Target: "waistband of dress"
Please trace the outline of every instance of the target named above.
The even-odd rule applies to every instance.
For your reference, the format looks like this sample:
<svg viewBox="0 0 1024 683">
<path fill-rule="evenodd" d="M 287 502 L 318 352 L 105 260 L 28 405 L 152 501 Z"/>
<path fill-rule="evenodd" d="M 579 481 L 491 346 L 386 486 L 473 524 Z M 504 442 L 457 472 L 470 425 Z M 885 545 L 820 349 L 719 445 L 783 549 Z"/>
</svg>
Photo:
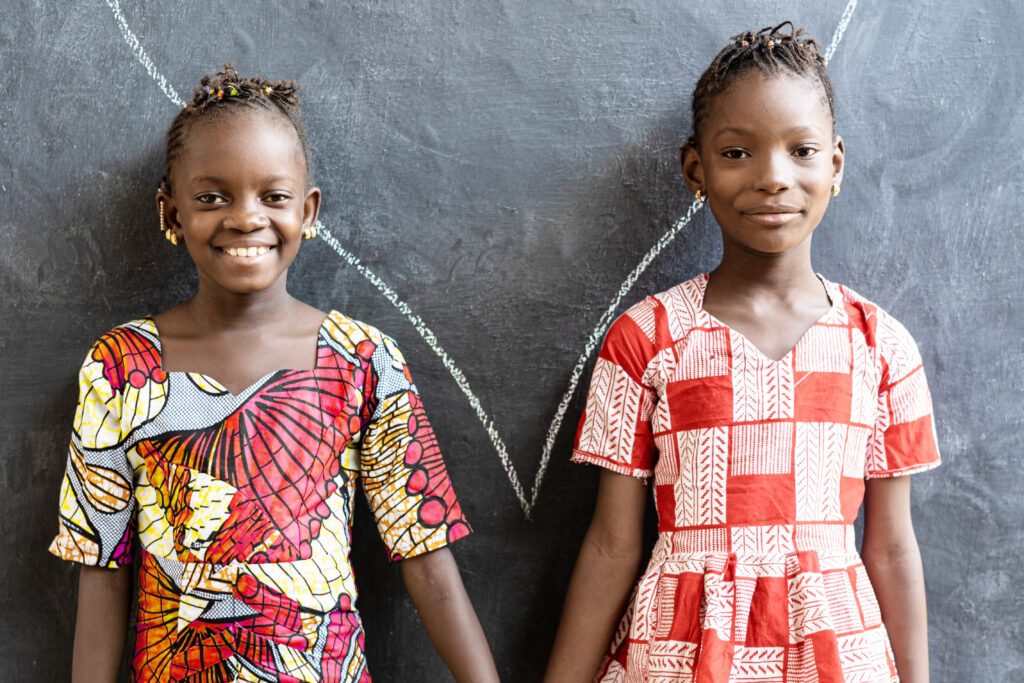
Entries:
<svg viewBox="0 0 1024 683">
<path fill-rule="evenodd" d="M 739 526 L 707 527 L 660 532 L 653 554 L 654 558 L 664 560 L 674 556 L 695 555 L 735 555 L 739 557 L 764 558 L 781 557 L 803 551 L 810 551 L 829 556 L 857 554 L 855 533 L 852 525 L 820 523 L 798 523 L 793 525 Z"/>
</svg>

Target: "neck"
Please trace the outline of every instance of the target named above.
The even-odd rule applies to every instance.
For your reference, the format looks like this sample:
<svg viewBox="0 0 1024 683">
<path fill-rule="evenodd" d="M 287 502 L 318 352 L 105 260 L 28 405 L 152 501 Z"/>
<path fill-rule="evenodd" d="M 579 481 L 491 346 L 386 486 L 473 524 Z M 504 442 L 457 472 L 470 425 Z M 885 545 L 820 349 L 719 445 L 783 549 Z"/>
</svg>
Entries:
<svg viewBox="0 0 1024 683">
<path fill-rule="evenodd" d="M 295 306 L 300 305 L 298 301 L 287 292 L 286 279 L 283 274 L 272 286 L 260 291 L 242 294 L 224 290 L 211 283 L 204 282 L 204 278 L 200 275 L 199 291 L 193 298 L 186 302 L 189 316 L 196 322 L 202 324 L 206 329 L 226 331 L 264 327 L 272 322 L 287 319 Z"/>
<path fill-rule="evenodd" d="M 820 284 L 811 263 L 810 253 L 811 241 L 809 236 L 802 243 L 782 254 L 768 254 L 752 251 L 729 241 L 723 242 L 723 256 L 720 263 L 711 274 L 713 280 L 723 283 L 727 281 L 734 291 L 768 290 L 782 295 L 808 287 L 819 289 Z"/>
</svg>

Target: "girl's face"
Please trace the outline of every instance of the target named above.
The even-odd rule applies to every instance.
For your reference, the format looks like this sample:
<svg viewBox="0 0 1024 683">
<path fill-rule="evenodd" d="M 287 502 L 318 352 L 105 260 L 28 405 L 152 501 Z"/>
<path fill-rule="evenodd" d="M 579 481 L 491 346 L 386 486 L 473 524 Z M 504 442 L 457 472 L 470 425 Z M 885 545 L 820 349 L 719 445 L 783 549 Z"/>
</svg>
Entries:
<svg viewBox="0 0 1024 683">
<path fill-rule="evenodd" d="M 160 194 L 169 226 L 181 237 L 198 269 L 201 288 L 212 288 L 236 294 L 260 292 L 280 282 L 298 251 L 304 229 L 315 223 L 320 203 L 320 190 L 307 187 L 306 167 L 296 133 L 284 117 L 258 110 L 240 110 L 197 122 L 187 131 L 187 138 L 171 173 L 172 196 Z"/>
<path fill-rule="evenodd" d="M 833 136 L 833 124 L 822 88 L 814 81 L 784 71 L 767 77 L 756 70 L 743 75 L 715 98 L 696 147 L 688 146 L 683 154 L 683 169 L 690 191 L 703 191 L 727 244 L 754 253 L 780 256 L 808 240 L 827 209 L 833 183 L 841 183 L 844 151 L 842 140 Z"/>
</svg>

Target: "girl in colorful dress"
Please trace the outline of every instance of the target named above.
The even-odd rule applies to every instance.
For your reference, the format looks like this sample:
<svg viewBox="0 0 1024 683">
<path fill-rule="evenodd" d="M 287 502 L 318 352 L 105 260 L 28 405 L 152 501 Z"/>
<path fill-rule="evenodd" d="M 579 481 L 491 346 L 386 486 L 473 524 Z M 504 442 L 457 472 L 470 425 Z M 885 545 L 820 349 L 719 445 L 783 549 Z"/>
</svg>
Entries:
<svg viewBox="0 0 1024 683">
<path fill-rule="evenodd" d="M 114 682 L 121 660 L 130 604 L 132 547 L 139 548 L 138 605 L 132 672 L 134 681 L 369 681 L 349 555 L 351 515 L 360 479 L 391 559 L 400 560 L 404 581 L 430 638 L 458 681 L 498 681 L 490 651 L 447 545 L 470 533 L 408 369 L 392 338 L 339 312 L 320 312 L 287 294 L 286 277 L 302 240 L 313 237 L 322 193 L 310 183 L 308 150 L 294 83 L 240 78 L 231 66 L 207 78 L 172 124 L 167 137 L 166 175 L 155 197 L 162 231 L 173 246 L 183 244 L 196 266 L 200 285 L 195 296 L 166 312 L 127 323 L 102 336 L 89 353 L 80 372 L 80 393 L 60 502 L 60 531 L 49 550 L 81 565 L 72 680 Z"/>
<path fill-rule="evenodd" d="M 610 327 L 596 363 L 572 459 L 603 467 L 595 512 L 571 580 L 546 680 L 561 683 L 592 681 L 747 681 L 810 682 L 928 680 L 927 625 L 922 563 L 910 520 L 910 474 L 939 465 L 929 394 L 918 348 L 903 326 L 866 298 L 815 273 L 811 263 L 811 237 L 842 181 L 844 144 L 836 134 L 833 90 L 816 42 L 789 24 L 740 34 L 716 56 L 692 94 L 693 134 L 680 153 L 687 188 L 710 207 L 724 239 L 722 261 L 715 270 L 637 303 Z M 649 563 L 630 594 L 640 566 L 645 497 L 652 493 L 658 513 L 659 536 Z M 858 554 L 852 525 L 864 501 L 862 553 Z"/>
</svg>

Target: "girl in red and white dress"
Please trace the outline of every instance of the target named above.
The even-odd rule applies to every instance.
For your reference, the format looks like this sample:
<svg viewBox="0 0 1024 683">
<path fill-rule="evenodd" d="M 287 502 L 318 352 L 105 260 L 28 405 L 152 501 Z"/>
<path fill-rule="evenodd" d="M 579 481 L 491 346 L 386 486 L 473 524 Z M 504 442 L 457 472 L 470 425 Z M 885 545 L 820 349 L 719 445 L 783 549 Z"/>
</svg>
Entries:
<svg viewBox="0 0 1024 683">
<path fill-rule="evenodd" d="M 577 681 L 927 681 L 927 624 L 922 564 L 911 521 L 909 474 L 939 465 L 930 397 L 918 348 L 904 327 L 875 304 L 816 273 L 811 264 L 811 236 L 843 181 L 844 143 L 836 133 L 833 89 L 816 42 L 789 24 L 739 34 L 716 57 L 693 91 L 693 134 L 680 153 L 687 187 L 710 208 L 722 231 L 723 253 L 719 267 L 636 304 L 611 326 L 596 364 L 572 459 L 603 467 L 596 509 L 574 570 L 546 681 L 561 683 Z M 646 495 L 653 494 L 658 512 L 659 538 L 638 583 Z M 865 512 L 862 551 L 858 554 L 853 525 L 863 502 Z"/>
</svg>

